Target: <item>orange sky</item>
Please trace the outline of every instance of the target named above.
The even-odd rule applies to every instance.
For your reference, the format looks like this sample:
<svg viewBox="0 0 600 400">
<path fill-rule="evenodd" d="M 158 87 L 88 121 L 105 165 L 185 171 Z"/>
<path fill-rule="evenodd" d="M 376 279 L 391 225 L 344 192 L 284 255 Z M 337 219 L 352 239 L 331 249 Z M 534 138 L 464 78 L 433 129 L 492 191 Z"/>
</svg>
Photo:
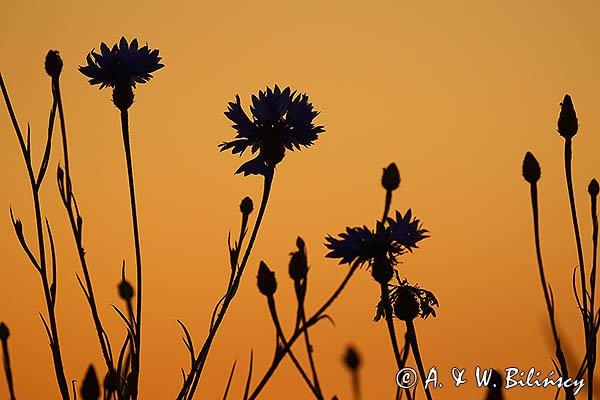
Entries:
<svg viewBox="0 0 600 400">
<path fill-rule="evenodd" d="M 484 395 L 470 382 L 455 390 L 448 376 L 451 367 L 536 367 L 546 372 L 552 368 L 548 324 L 534 256 L 528 187 L 519 175 L 523 154 L 532 149 L 541 164 L 541 227 L 547 274 L 555 293 L 561 335 L 578 357 L 582 346 L 581 324 L 571 290 L 571 269 L 577 264 L 562 167 L 562 138 L 554 131 L 563 94 L 571 93 L 581 126 L 575 141 L 574 174 L 585 249 L 591 252 L 586 183 L 599 174 L 600 116 L 597 112 L 600 62 L 600 7 L 594 2 L 406 2 L 402 1 L 360 2 L 145 2 L 137 6 L 124 2 L 10 1 L 3 5 L 0 67 L 21 124 L 31 123 L 35 155 L 41 156 L 51 98 L 50 81 L 42 69 L 47 49 L 59 49 L 65 64 L 61 79 L 70 143 L 73 184 L 85 221 L 85 245 L 103 318 L 115 340 L 123 335 L 122 323 L 109 307 L 119 302 L 116 290 L 122 258 L 134 266 L 126 175 L 117 110 L 110 104 L 110 91 L 91 88 L 76 68 L 102 40 L 112 44 L 124 35 L 159 49 L 165 66 L 148 85 L 140 85 L 130 115 L 145 272 L 144 325 L 141 396 L 145 399 L 173 398 L 180 385 L 180 368 L 188 364 L 176 319 L 185 320 L 199 347 L 207 330 L 212 307 L 224 289 L 228 275 L 226 238 L 229 229 L 238 231 L 238 203 L 247 194 L 260 201 L 261 179 L 233 175 L 241 159 L 218 152 L 217 144 L 235 135 L 223 113 L 237 92 L 246 106 L 251 94 L 276 83 L 306 92 L 321 114 L 316 121 L 327 129 L 313 148 L 288 155 L 277 171 L 269 209 L 241 288 L 213 348 L 199 393 L 208 399 L 221 397 L 232 361 L 238 360 L 234 397 L 240 397 L 250 349 L 255 350 L 256 374 L 261 375 L 272 357 L 273 331 L 263 297 L 255 289 L 255 275 L 259 260 L 264 259 L 280 277 L 279 308 L 286 321 L 293 321 L 293 287 L 286 277 L 288 256 L 299 234 L 306 240 L 312 269 L 308 305 L 314 310 L 332 291 L 348 269 L 325 258 L 324 237 L 348 226 L 370 224 L 381 214 L 383 195 L 379 182 L 382 167 L 395 160 L 403 179 L 393 205 L 403 212 L 410 207 L 432 233 L 417 252 L 404 258 L 400 274 L 435 292 L 440 301 L 439 317 L 416 322 L 425 364 L 435 365 L 449 384 L 434 393 L 434 399 L 481 399 Z M 55 398 L 57 393 L 48 345 L 37 311 L 45 310 L 38 277 L 18 245 L 9 218 L 9 205 L 24 222 L 27 235 L 33 234 L 31 198 L 23 161 L 4 106 L 0 112 L 0 253 L 0 319 L 8 324 L 18 398 Z M 324 322 L 312 332 L 326 397 L 350 398 L 350 382 L 339 361 L 347 343 L 354 343 L 364 356 L 363 386 L 366 399 L 390 398 L 394 392 L 394 363 L 384 325 L 371 322 L 379 290 L 368 273 L 360 271 L 330 312 L 336 326 Z M 41 191 L 46 213 L 54 228 L 59 260 L 58 317 L 68 379 L 81 380 L 89 363 L 102 364 L 89 313 L 74 275 L 80 268 L 53 177 L 60 155 L 57 136 L 49 176 Z M 287 361 L 264 392 L 262 399 L 307 399 L 310 394 Z M 554 391 L 512 390 L 507 398 L 553 398 Z M 5 378 L 0 378 L 0 393 L 7 393 Z"/>
</svg>

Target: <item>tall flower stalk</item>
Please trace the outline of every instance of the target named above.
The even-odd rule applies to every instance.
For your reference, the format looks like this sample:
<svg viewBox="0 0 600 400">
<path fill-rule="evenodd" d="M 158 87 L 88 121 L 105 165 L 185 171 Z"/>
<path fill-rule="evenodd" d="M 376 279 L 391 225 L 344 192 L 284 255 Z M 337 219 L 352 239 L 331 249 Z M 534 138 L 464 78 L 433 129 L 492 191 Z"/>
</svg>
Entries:
<svg viewBox="0 0 600 400">
<path fill-rule="evenodd" d="M 158 50 L 150 50 L 148 46 L 139 47 L 136 38 L 129 44 L 124 37 L 110 49 L 104 42 L 100 45 L 100 54 L 93 51 L 87 56 L 87 65 L 80 67 L 81 73 L 90 78 L 90 85 L 100 84 L 100 88 L 109 87 L 113 88 L 112 98 L 114 104 L 120 113 L 121 128 L 126 162 L 133 231 L 136 266 L 136 309 L 133 321 L 133 341 L 132 345 L 131 374 L 128 380 L 128 386 L 134 400 L 138 397 L 141 345 L 142 309 L 142 264 L 140 238 L 131 149 L 128 111 L 133 103 L 134 97 L 133 89 L 137 83 L 147 83 L 152 77 L 152 73 L 163 67 L 158 56 Z"/>
<path fill-rule="evenodd" d="M 230 305 L 236 295 L 264 216 L 272 185 L 276 166 L 284 159 L 287 151 L 292 151 L 311 146 L 325 130 L 323 126 L 315 125 L 313 121 L 320 112 L 315 111 L 306 94 L 299 94 L 288 87 L 282 90 L 276 84 L 273 89 L 269 88 L 252 96 L 251 112 L 250 117 L 243 109 L 239 95 L 236 95 L 236 101 L 229 103 L 225 115 L 234 123 L 233 127 L 237 133 L 233 141 L 220 143 L 221 151 L 229 150 L 241 156 L 249 148 L 252 154 L 258 153 L 253 159 L 244 163 L 237 169 L 236 174 L 264 176 L 263 192 L 258 214 L 248 243 L 242 257 L 240 257 L 244 239 L 243 228 L 238 241 L 230 251 L 231 276 L 225 293 L 215 307 L 208 335 L 198 355 L 191 354 L 193 360 L 190 370 L 178 395 L 176 400 L 192 399 L 194 395 L 212 344 Z M 242 226 L 248 222 L 244 218 Z"/>
<path fill-rule="evenodd" d="M 28 244 L 23 231 L 23 225 L 20 219 L 15 219 L 11 210 L 11 218 L 16 235 L 24 251 L 40 277 L 47 313 L 47 319 L 40 313 L 41 318 L 47 333 L 51 350 L 56 378 L 61 396 L 63 400 L 70 400 L 70 395 L 61 352 L 56 313 L 57 287 L 56 258 L 54 243 L 49 221 L 43 217 L 40 195 L 40 191 L 47 169 L 50 157 L 53 128 L 57 105 L 54 98 L 50 113 L 46 143 L 44 153 L 39 168 L 34 167 L 31 154 L 30 129 L 28 125 L 26 138 L 23 134 L 15 114 L 4 82 L 0 73 L 0 85 L 6 105 L 25 163 L 33 200 L 35 219 L 36 232 L 38 244 L 37 254 L 33 253 Z M 62 69 L 62 63 L 55 65 L 54 71 L 47 70 L 50 76 L 59 75 Z M 45 239 L 47 234 L 50 247 L 50 258 L 48 261 Z"/>
</svg>

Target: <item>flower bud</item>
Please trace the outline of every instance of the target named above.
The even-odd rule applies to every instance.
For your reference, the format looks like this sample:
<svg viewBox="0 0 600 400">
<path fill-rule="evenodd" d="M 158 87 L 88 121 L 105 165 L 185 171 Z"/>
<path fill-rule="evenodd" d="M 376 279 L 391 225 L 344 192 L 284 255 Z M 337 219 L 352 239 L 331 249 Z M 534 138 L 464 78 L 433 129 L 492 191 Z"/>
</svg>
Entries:
<svg viewBox="0 0 600 400">
<path fill-rule="evenodd" d="M 561 104 L 561 110 L 559 115 L 558 124 L 558 131 L 560 135 L 566 139 L 570 139 L 574 137 L 578 130 L 578 121 L 570 95 L 566 94 Z"/>
<path fill-rule="evenodd" d="M 599 193 L 600 190 L 598 181 L 596 179 L 592 179 L 589 184 L 588 189 L 588 193 L 593 197 L 597 197 Z"/>
<path fill-rule="evenodd" d="M 415 295 L 411 290 L 406 287 L 402 286 L 397 289 L 397 296 L 393 306 L 396 317 L 404 321 L 408 321 L 412 320 L 418 316 L 420 309 L 419 301 Z"/>
<path fill-rule="evenodd" d="M 251 198 L 249 197 L 245 197 L 242 201 L 240 205 L 240 210 L 243 215 L 248 215 L 252 213 L 253 209 L 253 203 Z"/>
<path fill-rule="evenodd" d="M 400 183 L 400 176 L 399 171 L 395 163 L 391 163 L 389 166 L 383 169 L 382 182 L 382 186 L 388 191 L 392 191 L 398 188 Z"/>
<path fill-rule="evenodd" d="M 62 70 L 63 62 L 57 50 L 49 50 L 46 56 L 45 61 L 45 69 L 48 75 L 53 78 L 58 78 Z"/>
<path fill-rule="evenodd" d="M 307 263 L 307 259 L 303 240 L 300 238 L 298 238 L 297 243 L 298 247 L 298 251 L 292 253 L 289 265 L 289 274 L 292 279 L 297 282 L 305 278 L 307 274 L 308 268 Z"/>
<path fill-rule="evenodd" d="M 115 393 L 118 390 L 119 386 L 119 377 L 114 371 L 112 372 L 108 372 L 105 377 L 103 385 L 106 393 L 109 394 Z"/>
<path fill-rule="evenodd" d="M 387 258 L 385 254 L 375 255 L 371 270 L 372 276 L 378 283 L 383 284 L 387 284 L 393 277 L 394 269 L 388 257 Z"/>
<path fill-rule="evenodd" d="M 10 334 L 10 332 L 7 326 L 3 321 L 1 324 L 0 322 L 0 341 L 5 341 L 9 338 Z"/>
<path fill-rule="evenodd" d="M 128 301 L 132 299 L 134 295 L 134 290 L 131 284 L 127 281 L 123 279 L 119 285 L 118 286 L 119 296 L 124 300 Z"/>
<path fill-rule="evenodd" d="M 344 357 L 344 364 L 352 371 L 357 371 L 359 368 L 361 364 L 361 360 L 358 354 L 352 346 L 349 346 Z"/>
<path fill-rule="evenodd" d="M 82 384 L 81 389 L 81 396 L 83 400 L 98 400 L 100 397 L 100 390 L 97 377 L 94 368 L 91 364 L 87 372 Z"/>
<path fill-rule="evenodd" d="M 524 158 L 523 164 L 522 171 L 523 176 L 526 181 L 531 184 L 535 184 L 539 180 L 541 175 L 541 171 L 539 163 L 531 152 L 527 152 Z"/>
<path fill-rule="evenodd" d="M 268 297 L 272 297 L 276 291 L 277 287 L 277 281 L 276 283 L 275 273 L 269 269 L 267 265 L 261 260 L 259 267 L 257 278 L 257 282 L 259 290 L 262 294 Z"/>
</svg>

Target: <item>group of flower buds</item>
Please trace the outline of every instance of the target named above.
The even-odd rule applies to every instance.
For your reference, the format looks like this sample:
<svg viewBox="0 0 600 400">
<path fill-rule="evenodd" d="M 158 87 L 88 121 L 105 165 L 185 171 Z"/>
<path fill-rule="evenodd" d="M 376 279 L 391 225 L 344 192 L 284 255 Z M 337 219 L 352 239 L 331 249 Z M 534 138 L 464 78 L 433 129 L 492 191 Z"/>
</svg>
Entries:
<svg viewBox="0 0 600 400">
<path fill-rule="evenodd" d="M 302 238 L 298 237 L 296 243 L 297 251 L 292 252 L 289 265 L 289 275 L 295 284 L 296 294 L 300 297 L 299 300 L 302 300 L 304 296 L 306 288 L 305 282 L 308 271 L 308 266 L 305 243 Z M 270 270 L 266 264 L 261 260 L 259 267 L 257 280 L 259 291 L 264 295 L 268 297 L 273 296 L 277 288 L 277 283 L 274 272 Z"/>
</svg>

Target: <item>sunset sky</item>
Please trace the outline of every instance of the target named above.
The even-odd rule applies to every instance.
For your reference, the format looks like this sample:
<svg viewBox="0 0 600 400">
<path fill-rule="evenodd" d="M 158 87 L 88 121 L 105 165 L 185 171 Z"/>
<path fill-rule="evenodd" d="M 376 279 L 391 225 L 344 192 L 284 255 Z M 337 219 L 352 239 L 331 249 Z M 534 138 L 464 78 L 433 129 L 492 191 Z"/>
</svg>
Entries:
<svg viewBox="0 0 600 400">
<path fill-rule="evenodd" d="M 308 94 L 326 130 L 312 148 L 288 154 L 276 170 L 272 195 L 263 224 L 240 289 L 212 349 L 196 398 L 221 399 L 232 363 L 238 361 L 231 398 L 241 399 L 251 350 L 254 354 L 255 376 L 262 376 L 272 359 L 274 332 L 265 300 L 256 287 L 256 273 L 260 259 L 274 269 L 280 285 L 276 297 L 285 327 L 294 324 L 295 297 L 286 268 L 298 234 L 306 241 L 310 260 L 308 310 L 317 309 L 344 277 L 348 267 L 325 257 L 324 237 L 342 232 L 346 226 L 373 225 L 382 212 L 384 192 L 380 185 L 382 168 L 394 160 L 403 179 L 391 209 L 411 210 L 431 233 L 416 252 L 403 256 L 399 274 L 435 293 L 440 302 L 438 317 L 415 321 L 425 365 L 437 367 L 444 388 L 433 391 L 435 400 L 482 399 L 485 392 L 471 381 L 455 389 L 450 378 L 451 367 L 466 368 L 471 377 L 476 367 L 552 370 L 553 346 L 536 264 L 528 186 L 520 176 L 524 152 L 533 151 L 542 166 L 540 189 L 542 252 L 556 301 L 559 330 L 574 368 L 584 352 L 581 320 L 571 288 L 571 275 L 577 261 L 562 162 L 564 141 L 555 130 L 564 93 L 571 93 L 581 126 L 574 140 L 575 192 L 588 264 L 591 259 L 591 226 L 587 185 L 592 177 L 600 178 L 600 78 L 600 5 L 596 2 L 496 1 L 316 1 L 142 2 L 7 1 L 2 6 L 0 69 L 22 128 L 30 122 L 35 161 L 42 155 L 52 97 L 43 62 L 48 49 L 58 49 L 64 62 L 61 84 L 69 138 L 73 186 L 84 221 L 84 243 L 103 320 L 116 343 L 125 336 L 122 322 L 109 305 L 121 303 L 116 290 L 123 259 L 132 277 L 135 264 L 125 164 L 118 112 L 113 105 L 109 88 L 98 92 L 76 69 L 102 41 L 112 46 L 122 36 L 159 49 L 165 65 L 148 84 L 139 85 L 129 114 L 144 264 L 144 310 L 141 399 L 173 399 L 181 386 L 180 368 L 189 366 L 177 318 L 187 323 L 199 349 L 206 335 L 213 306 L 225 290 L 228 277 L 227 233 L 239 231 L 239 202 L 248 194 L 258 204 L 263 186 L 260 177 L 233 175 L 243 159 L 219 151 L 216 145 L 236 135 L 223 111 L 238 93 L 246 110 L 252 94 L 275 84 Z M 18 399 L 58 399 L 50 351 L 38 311 L 46 312 L 39 279 L 15 237 L 8 209 L 23 220 L 26 237 L 35 244 L 32 202 L 24 162 L 4 104 L 0 108 L 0 319 L 11 328 L 10 347 Z M 355 345 L 365 362 L 361 373 L 364 399 L 392 399 L 396 369 L 384 322 L 372 322 L 380 290 L 367 271 L 359 271 L 329 313 L 336 325 L 324 321 L 311 331 L 325 398 L 351 399 L 350 377 L 340 361 L 348 343 Z M 54 177 L 62 157 L 58 132 L 42 194 L 44 212 L 53 227 L 59 265 L 57 312 L 67 379 L 81 381 L 89 364 L 103 365 L 90 314 L 74 274 L 80 272 L 75 246 Z M 287 359 L 263 393 L 261 399 L 309 399 L 310 393 Z M 511 389 L 506 398 L 554 399 L 554 390 Z M 0 398 L 8 398 L 4 375 L 0 379 Z M 295 351 L 305 360 L 303 347 Z"/>
</svg>

